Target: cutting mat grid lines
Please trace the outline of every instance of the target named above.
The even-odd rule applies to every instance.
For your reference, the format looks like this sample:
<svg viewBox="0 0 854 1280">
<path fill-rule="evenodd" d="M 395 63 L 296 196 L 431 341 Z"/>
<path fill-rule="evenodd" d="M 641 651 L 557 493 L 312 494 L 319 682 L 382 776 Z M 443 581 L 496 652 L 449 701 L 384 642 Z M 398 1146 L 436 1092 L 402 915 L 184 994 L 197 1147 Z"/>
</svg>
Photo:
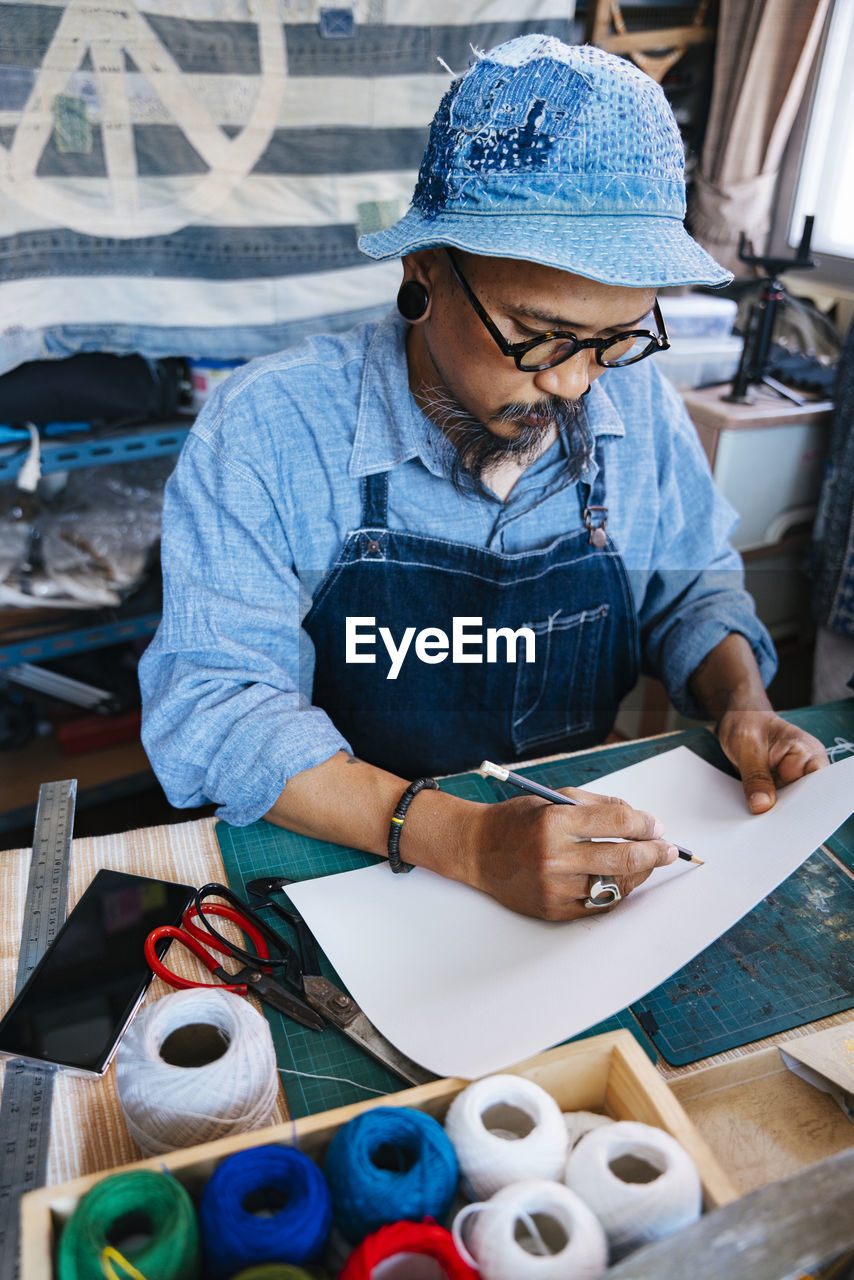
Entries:
<svg viewBox="0 0 854 1280">
<path fill-rule="evenodd" d="M 753 1041 L 854 1007 L 854 882 L 822 852 L 815 853 L 743 920 L 632 1008 L 667 1062 L 676 1067 L 745 1044 L 745 1028 Z"/>
<path fill-rule="evenodd" d="M 649 996 L 585 1032 L 579 1039 L 621 1026 L 629 1028 L 649 1056 L 680 1065 L 854 1006 L 854 949 L 844 935 L 854 931 L 854 887 L 844 873 L 822 854 L 814 854 L 801 870 L 716 943 Z M 403 1089 L 407 1086 L 336 1030 L 308 1031 L 266 1007 L 291 1112 L 294 1118 Z M 218 822 L 216 831 L 230 887 L 245 898 L 247 881 L 276 873 L 301 880 L 372 865 L 383 859 L 295 834 L 261 821 L 240 829 Z M 612 746 L 559 760 L 523 767 L 519 771 L 551 787 L 578 786 L 649 757 L 684 745 L 718 768 L 733 772 L 710 731 L 697 728 L 654 739 Z M 788 716 L 830 745 L 836 737 L 854 739 L 854 699 L 824 707 L 804 709 Z M 440 780 L 442 789 L 459 797 L 489 803 L 520 794 L 513 787 L 469 773 Z M 854 821 L 850 819 L 827 844 L 844 865 L 854 870 Z M 340 985 L 345 985 L 321 953 L 321 971 Z M 288 929 L 270 912 L 266 916 L 274 927 Z M 839 919 L 836 933 L 827 923 Z M 398 973 L 390 962 L 391 979 Z"/>
<path fill-rule="evenodd" d="M 295 1118 L 400 1090 L 408 1086 L 364 1053 L 337 1030 L 329 1026 L 320 1032 L 306 1029 L 265 1006 L 261 1007 L 270 1025 L 290 1113 Z M 219 822 L 216 831 L 230 887 L 250 902 L 245 885 L 255 877 L 274 874 L 303 879 L 371 865 L 382 859 L 287 832 L 262 821 L 240 829 Z M 341 987 L 343 983 L 323 953 L 318 954 L 323 974 Z M 261 913 L 275 929 L 288 935 L 288 926 L 270 910 Z"/>
</svg>

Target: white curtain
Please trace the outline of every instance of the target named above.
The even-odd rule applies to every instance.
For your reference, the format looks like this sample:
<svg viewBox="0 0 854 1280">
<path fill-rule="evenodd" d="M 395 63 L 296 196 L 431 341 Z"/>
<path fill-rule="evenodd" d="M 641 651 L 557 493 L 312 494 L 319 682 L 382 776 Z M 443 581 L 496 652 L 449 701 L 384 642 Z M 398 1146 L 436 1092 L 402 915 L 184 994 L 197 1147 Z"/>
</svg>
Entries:
<svg viewBox="0 0 854 1280">
<path fill-rule="evenodd" d="M 738 273 L 746 270 L 736 257 L 740 230 L 744 230 L 761 253 L 767 235 L 780 161 L 803 95 L 831 0 L 721 0 L 710 113 L 700 164 L 695 175 L 690 221 L 693 234 L 716 259 Z"/>
</svg>

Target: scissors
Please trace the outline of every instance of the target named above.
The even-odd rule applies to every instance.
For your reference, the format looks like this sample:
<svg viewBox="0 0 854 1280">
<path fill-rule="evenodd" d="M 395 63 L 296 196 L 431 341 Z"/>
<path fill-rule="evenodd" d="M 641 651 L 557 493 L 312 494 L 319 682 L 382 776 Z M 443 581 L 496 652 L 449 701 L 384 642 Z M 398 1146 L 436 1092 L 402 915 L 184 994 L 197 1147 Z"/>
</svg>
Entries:
<svg viewBox="0 0 854 1280">
<path fill-rule="evenodd" d="M 265 972 L 275 965 L 292 965 L 291 955 L 286 955 L 280 960 L 271 960 L 268 946 L 262 929 L 238 907 L 203 901 L 200 906 L 191 903 L 183 913 L 181 926 L 168 925 L 157 927 L 148 934 L 144 946 L 146 959 L 154 973 L 176 989 L 215 987 L 244 995 L 251 990 L 265 1003 L 310 1029 L 321 1030 L 325 1023 L 316 1011 Z M 167 938 L 189 950 L 199 958 L 217 981 L 212 983 L 183 978 L 168 968 L 158 954 L 157 942 Z M 218 934 L 199 929 L 197 920 L 215 916 L 234 922 L 256 948 L 254 955 L 231 944 Z M 234 974 L 224 969 L 212 951 L 239 956 L 244 960 L 244 967 Z"/>
<path fill-rule="evenodd" d="M 376 1060 L 409 1083 L 420 1085 L 438 1078 L 404 1055 L 376 1029 L 352 997 L 321 974 L 314 938 L 304 920 L 297 912 L 272 901 L 271 894 L 282 892 L 285 886 L 293 881 L 277 876 L 253 880 L 246 887 L 252 899 L 264 899 L 257 903 L 258 908 L 270 907 L 295 930 L 298 952 L 224 885 L 207 884 L 196 893 L 195 905 L 205 928 L 221 942 L 227 942 L 215 930 L 205 909 L 206 898 L 211 896 L 224 897 L 233 904 L 237 903 L 243 914 L 249 913 L 252 920 L 275 946 L 283 958 L 276 962 L 284 967 L 283 980 L 315 1011 Z M 251 962 L 252 957 L 231 946 L 232 954 Z"/>
</svg>

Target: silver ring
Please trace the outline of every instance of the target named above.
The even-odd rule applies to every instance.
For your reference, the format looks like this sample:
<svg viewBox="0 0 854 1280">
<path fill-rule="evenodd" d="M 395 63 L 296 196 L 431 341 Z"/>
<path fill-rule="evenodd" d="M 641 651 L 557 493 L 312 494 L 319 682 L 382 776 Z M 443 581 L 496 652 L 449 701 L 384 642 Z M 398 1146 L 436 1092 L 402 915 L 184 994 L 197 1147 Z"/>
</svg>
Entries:
<svg viewBox="0 0 854 1280">
<path fill-rule="evenodd" d="M 590 909 L 599 909 L 611 906 L 619 902 L 622 897 L 619 887 L 613 879 L 604 877 L 592 877 L 589 885 L 588 896 L 584 902 L 584 907 Z"/>
</svg>

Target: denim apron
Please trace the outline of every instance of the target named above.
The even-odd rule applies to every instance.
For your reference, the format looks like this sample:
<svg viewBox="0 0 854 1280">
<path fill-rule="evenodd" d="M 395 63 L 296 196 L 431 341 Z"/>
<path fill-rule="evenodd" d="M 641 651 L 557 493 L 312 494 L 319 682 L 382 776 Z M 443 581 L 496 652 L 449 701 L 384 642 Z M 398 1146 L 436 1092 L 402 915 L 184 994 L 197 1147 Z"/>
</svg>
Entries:
<svg viewBox="0 0 854 1280">
<path fill-rule="evenodd" d="M 620 699 L 635 684 L 639 670 L 637 619 L 625 566 L 605 530 L 604 474 L 598 449 L 599 470 L 592 487 L 579 483 L 580 526 L 539 551 L 512 554 L 387 528 L 388 472 L 365 478 L 362 526 L 348 535 L 338 558 L 320 587 L 303 624 L 316 649 L 312 703 L 324 709 L 361 759 L 404 777 L 452 773 L 477 767 L 484 758 L 502 762 L 582 748 L 602 741 L 612 727 Z M 414 636 L 396 679 L 387 678 L 392 663 L 378 628 L 389 627 L 397 647 L 406 628 L 441 628 L 451 642 L 454 618 L 466 617 L 470 636 L 483 633 L 483 643 L 469 642 L 465 653 L 481 656 L 481 662 L 453 662 L 450 648 L 443 661 L 430 664 L 417 656 Z M 497 660 L 487 663 L 486 628 L 524 628 L 535 632 L 535 661 L 527 662 L 524 637 L 517 640 L 515 662 L 510 662 L 503 639 L 496 640 Z M 374 619 L 361 625 L 362 636 L 375 635 L 373 648 L 363 642 L 357 652 L 376 656 L 374 664 L 346 662 L 346 618 Z"/>
</svg>

